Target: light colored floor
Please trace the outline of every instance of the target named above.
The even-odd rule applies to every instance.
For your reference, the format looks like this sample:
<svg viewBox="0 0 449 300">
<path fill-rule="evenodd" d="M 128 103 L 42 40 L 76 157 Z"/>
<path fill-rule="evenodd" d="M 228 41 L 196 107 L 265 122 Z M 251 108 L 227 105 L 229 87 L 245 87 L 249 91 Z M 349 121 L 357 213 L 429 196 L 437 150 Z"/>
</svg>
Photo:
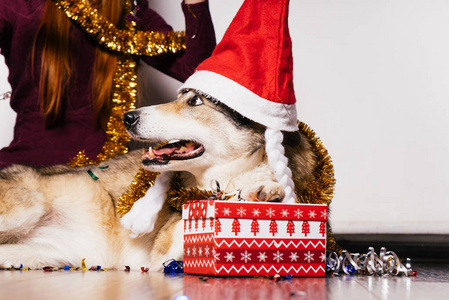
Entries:
<svg viewBox="0 0 449 300">
<path fill-rule="evenodd" d="M 121 271 L 63 271 L 45 272 L 41 270 L 21 271 L 0 271 L 0 299 L 19 299 L 23 300 L 32 299 L 44 299 L 48 300 L 59 299 L 69 300 L 74 299 L 172 299 L 180 295 L 186 295 L 191 300 L 205 299 L 209 300 L 254 299 L 299 299 L 304 300 L 311 299 L 315 300 L 388 299 L 423 299 L 427 300 L 440 299 L 449 299 L 449 264 L 428 265 L 417 265 L 413 268 L 418 272 L 417 277 L 333 276 L 322 278 L 295 278 L 278 282 L 264 278 L 257 279 L 251 278 L 218 278 L 187 275 L 168 276 L 161 273 L 145 273 L 135 270 L 129 272 Z"/>
</svg>

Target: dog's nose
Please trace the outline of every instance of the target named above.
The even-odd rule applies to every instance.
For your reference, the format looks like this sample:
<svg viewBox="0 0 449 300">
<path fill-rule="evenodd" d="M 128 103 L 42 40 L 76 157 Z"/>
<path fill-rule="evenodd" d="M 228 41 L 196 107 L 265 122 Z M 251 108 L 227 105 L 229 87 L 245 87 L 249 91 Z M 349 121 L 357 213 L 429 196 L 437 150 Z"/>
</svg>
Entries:
<svg viewBox="0 0 449 300">
<path fill-rule="evenodd" d="M 139 114 L 135 111 L 129 111 L 131 112 L 126 112 L 123 116 L 123 120 L 126 128 L 129 129 L 136 125 L 139 120 Z"/>
</svg>

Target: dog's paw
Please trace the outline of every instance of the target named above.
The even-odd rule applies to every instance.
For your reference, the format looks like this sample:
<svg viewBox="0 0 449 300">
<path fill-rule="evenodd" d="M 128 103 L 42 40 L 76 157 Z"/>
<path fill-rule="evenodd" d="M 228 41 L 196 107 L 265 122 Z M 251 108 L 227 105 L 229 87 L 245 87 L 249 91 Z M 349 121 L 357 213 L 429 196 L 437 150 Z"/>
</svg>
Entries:
<svg viewBox="0 0 449 300">
<path fill-rule="evenodd" d="M 130 230 L 131 232 L 130 236 L 134 238 L 146 233 L 148 233 L 152 231 L 156 222 L 159 211 L 154 211 L 150 205 L 149 207 L 145 201 L 140 201 L 135 202 L 131 210 L 126 214 L 122 217 L 121 222 L 122 226 L 126 229 Z"/>
<path fill-rule="evenodd" d="M 172 174 L 171 172 L 162 172 L 156 179 L 154 184 L 141 199 L 137 200 L 129 212 L 121 218 L 121 223 L 123 227 L 132 231 L 130 235 L 132 237 L 137 237 L 143 234 L 151 232 L 154 228 L 158 215 L 166 198 L 166 194 Z"/>
<path fill-rule="evenodd" d="M 264 182 L 259 182 L 247 188 L 242 189 L 241 198 L 245 199 L 249 201 L 274 202 L 280 202 L 284 198 L 285 194 L 283 186 L 276 182 L 270 181 Z"/>
</svg>

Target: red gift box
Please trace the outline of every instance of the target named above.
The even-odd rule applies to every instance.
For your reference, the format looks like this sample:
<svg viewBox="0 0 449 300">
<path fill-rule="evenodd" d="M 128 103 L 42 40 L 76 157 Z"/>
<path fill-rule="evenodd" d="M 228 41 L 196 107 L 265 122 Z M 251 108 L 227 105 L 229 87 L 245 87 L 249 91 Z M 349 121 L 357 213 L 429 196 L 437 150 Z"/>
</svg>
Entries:
<svg viewBox="0 0 449 300">
<path fill-rule="evenodd" d="M 312 204 L 294 204 L 251 202 L 240 202 L 205 200 L 201 200 L 183 205 L 184 233 L 184 272 L 189 274 L 212 275 L 245 276 L 284 275 L 315 277 L 325 275 L 327 206 Z"/>
</svg>

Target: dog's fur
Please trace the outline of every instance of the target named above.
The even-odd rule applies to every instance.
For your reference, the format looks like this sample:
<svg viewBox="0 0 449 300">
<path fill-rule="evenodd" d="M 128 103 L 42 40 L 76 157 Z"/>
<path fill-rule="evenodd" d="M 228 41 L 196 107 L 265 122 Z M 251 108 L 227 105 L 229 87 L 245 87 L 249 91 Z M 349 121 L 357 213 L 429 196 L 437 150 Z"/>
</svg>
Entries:
<svg viewBox="0 0 449 300">
<path fill-rule="evenodd" d="M 106 267 L 121 267 L 128 265 L 132 268 L 149 267 L 154 270 L 161 268 L 165 259 L 182 259 L 182 224 L 180 214 L 164 203 L 165 197 L 159 194 L 159 200 L 149 197 L 153 193 L 151 187 L 147 194 L 147 201 L 138 201 L 122 221 L 125 228 L 120 225 L 120 218 L 115 211 L 115 202 L 131 183 L 141 164 L 142 151 L 134 151 L 94 167 L 73 168 L 62 166 L 39 169 L 22 166 L 14 166 L 0 172 L 0 264 L 23 265 L 30 268 L 67 265 L 79 266 L 84 257 L 88 265 L 100 265 Z M 266 159 L 264 133 L 265 127 L 247 119 L 215 100 L 193 91 L 182 91 L 175 102 L 162 105 L 142 108 L 124 116 L 130 134 L 135 138 L 154 144 L 175 139 L 192 141 L 203 147 L 190 157 L 186 155 L 180 160 L 172 160 L 165 157 L 159 160 L 149 159 L 146 153 L 143 163 L 147 169 L 165 174 L 165 179 L 160 175 L 157 180 L 169 180 L 170 171 L 180 172 L 182 186 L 210 189 L 211 181 L 217 180 L 224 191 L 238 191 L 241 198 L 257 201 L 281 201 L 284 195 L 283 188 L 276 181 Z M 284 144 L 296 187 L 299 194 L 313 178 L 312 171 L 315 166 L 315 159 L 307 139 L 298 132 L 284 133 Z M 100 179 L 95 180 L 87 173 L 88 169 Z M 128 228 L 135 238 L 130 238 Z M 154 206 L 153 213 L 147 214 Z"/>
</svg>

